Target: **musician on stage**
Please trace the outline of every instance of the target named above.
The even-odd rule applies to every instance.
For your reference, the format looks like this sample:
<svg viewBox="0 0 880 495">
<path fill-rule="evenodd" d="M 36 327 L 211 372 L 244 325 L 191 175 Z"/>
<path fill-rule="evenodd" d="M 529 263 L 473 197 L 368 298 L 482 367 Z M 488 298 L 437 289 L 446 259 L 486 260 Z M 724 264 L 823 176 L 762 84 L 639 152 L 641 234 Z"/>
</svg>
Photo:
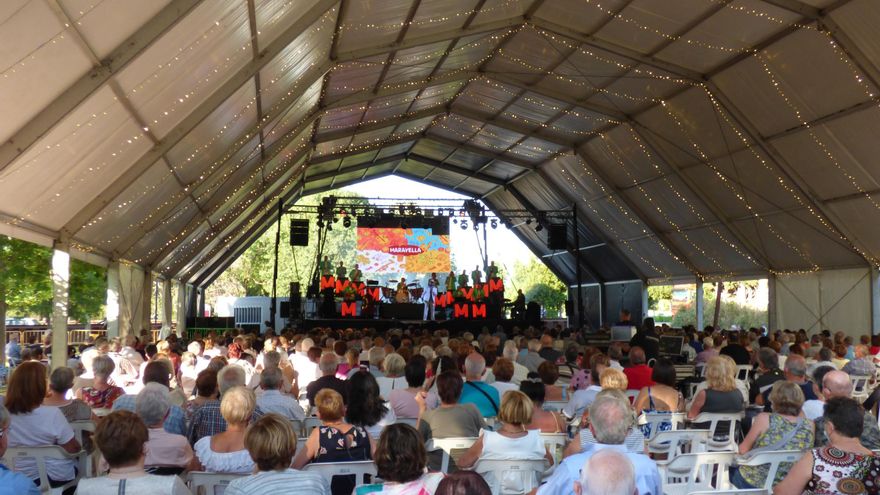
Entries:
<svg viewBox="0 0 880 495">
<path fill-rule="evenodd" d="M 344 280 L 346 277 L 347 271 L 342 261 L 339 261 L 338 265 L 336 268 L 336 276 L 337 280 Z"/>
<path fill-rule="evenodd" d="M 479 268 L 479 265 L 477 265 L 471 275 L 474 288 L 482 283 L 482 273 Z"/>
<path fill-rule="evenodd" d="M 362 275 L 363 275 L 361 270 L 359 269 L 359 265 L 355 264 L 353 269 L 352 269 L 349 274 L 349 278 L 353 283 L 360 282 Z"/>
<path fill-rule="evenodd" d="M 330 261 L 328 256 L 324 256 L 324 258 L 319 267 L 322 274 L 322 276 L 326 277 L 331 276 L 333 269 L 332 263 Z"/>
<path fill-rule="evenodd" d="M 526 306 L 526 299 L 521 289 L 519 289 L 515 300 L 513 304 L 512 313 L 512 319 L 516 320 L 520 320 L 524 318 Z"/>
<path fill-rule="evenodd" d="M 407 286 L 405 277 L 402 277 L 400 281 L 397 286 L 397 289 L 395 297 L 395 301 L 398 303 L 406 303 L 410 302 L 409 290 Z"/>
<path fill-rule="evenodd" d="M 433 321 L 435 318 L 435 299 L 438 293 L 439 281 L 437 277 L 436 273 L 431 273 L 431 276 L 428 281 L 427 297 L 428 319 Z"/>
<path fill-rule="evenodd" d="M 466 275 L 466 270 L 463 269 L 461 274 L 458 276 L 458 280 L 457 280 L 459 289 L 460 288 L 465 288 L 469 286 L 469 278 L 467 274 Z"/>
<path fill-rule="evenodd" d="M 487 270 L 487 280 L 498 278 L 498 268 L 495 264 L 493 260 L 489 266 Z"/>
<path fill-rule="evenodd" d="M 450 271 L 445 281 L 445 285 L 446 291 L 450 293 L 454 293 L 456 288 L 456 277 L 453 271 Z"/>
</svg>

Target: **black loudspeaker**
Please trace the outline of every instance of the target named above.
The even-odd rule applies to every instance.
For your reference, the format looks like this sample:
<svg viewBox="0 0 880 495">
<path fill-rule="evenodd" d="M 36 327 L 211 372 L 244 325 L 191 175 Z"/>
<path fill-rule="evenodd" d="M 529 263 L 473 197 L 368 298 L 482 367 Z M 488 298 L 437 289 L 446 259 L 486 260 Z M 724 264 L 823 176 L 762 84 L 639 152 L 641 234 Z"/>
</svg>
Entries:
<svg viewBox="0 0 880 495">
<path fill-rule="evenodd" d="M 299 282 L 290 282 L 289 309 L 288 318 L 293 319 L 298 319 L 300 316 L 302 305 L 302 297 L 300 291 L 300 286 Z"/>
<path fill-rule="evenodd" d="M 548 248 L 552 250 L 563 250 L 567 249 L 567 224 L 562 223 L 560 224 L 553 224 L 549 225 L 547 239 Z"/>
<path fill-rule="evenodd" d="M 291 219 L 290 224 L 290 245 L 295 246 L 308 246 L 309 242 L 309 221 L 306 219 Z"/>
</svg>

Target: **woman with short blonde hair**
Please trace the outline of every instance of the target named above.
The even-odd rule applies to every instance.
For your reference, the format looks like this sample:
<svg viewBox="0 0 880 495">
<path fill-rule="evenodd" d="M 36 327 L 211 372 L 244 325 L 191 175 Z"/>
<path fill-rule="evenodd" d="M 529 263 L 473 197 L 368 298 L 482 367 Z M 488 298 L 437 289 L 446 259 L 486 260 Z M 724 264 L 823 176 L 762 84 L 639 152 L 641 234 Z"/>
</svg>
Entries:
<svg viewBox="0 0 880 495">
<path fill-rule="evenodd" d="M 741 413 L 745 406 L 745 398 L 736 386 L 736 376 L 737 370 L 735 362 L 729 356 L 722 355 L 711 358 L 707 363 L 706 376 L 706 388 L 698 391 L 694 398 L 688 413 L 688 419 L 692 420 L 702 413 Z"/>
<path fill-rule="evenodd" d="M 220 412 L 227 425 L 226 430 L 210 437 L 204 437 L 197 441 L 193 448 L 195 456 L 189 470 L 200 470 L 225 473 L 248 474 L 254 470 L 254 463 L 249 454 L 244 442 L 245 432 L 256 408 L 256 400 L 252 391 L 244 386 L 236 386 L 225 391 L 222 396 L 220 407 Z"/>
<path fill-rule="evenodd" d="M 628 386 L 628 378 L 623 372 L 617 369 L 608 367 L 601 372 L 599 382 L 602 389 L 626 390 Z"/>
<path fill-rule="evenodd" d="M 724 392 L 731 391 L 736 389 L 736 385 L 735 381 L 737 372 L 735 361 L 727 356 L 718 356 L 708 360 L 706 372 L 706 380 L 708 387 L 717 390 Z"/>
</svg>

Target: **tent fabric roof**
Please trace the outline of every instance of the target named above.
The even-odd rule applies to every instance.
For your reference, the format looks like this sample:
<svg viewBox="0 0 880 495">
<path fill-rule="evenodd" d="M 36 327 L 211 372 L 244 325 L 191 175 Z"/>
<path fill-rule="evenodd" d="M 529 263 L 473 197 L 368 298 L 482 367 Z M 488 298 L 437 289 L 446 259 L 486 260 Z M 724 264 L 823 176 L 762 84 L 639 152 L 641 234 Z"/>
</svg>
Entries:
<svg viewBox="0 0 880 495">
<path fill-rule="evenodd" d="M 880 3 L 868 0 L 358 0 L 10 0 L 0 5 L 0 199 L 0 233 L 43 243 L 68 242 L 76 255 L 93 260 L 125 260 L 146 266 L 163 276 L 205 286 L 271 224 L 279 201 L 289 204 L 308 194 L 393 174 L 480 198 L 493 208 L 538 210 L 576 207 L 583 282 L 728 277 L 878 264 L 880 235 L 869 220 L 880 213 L 876 138 L 880 77 Z M 516 233 L 568 283 L 575 282 L 576 262 L 571 252 L 551 252 L 534 228 L 521 225 Z"/>
</svg>

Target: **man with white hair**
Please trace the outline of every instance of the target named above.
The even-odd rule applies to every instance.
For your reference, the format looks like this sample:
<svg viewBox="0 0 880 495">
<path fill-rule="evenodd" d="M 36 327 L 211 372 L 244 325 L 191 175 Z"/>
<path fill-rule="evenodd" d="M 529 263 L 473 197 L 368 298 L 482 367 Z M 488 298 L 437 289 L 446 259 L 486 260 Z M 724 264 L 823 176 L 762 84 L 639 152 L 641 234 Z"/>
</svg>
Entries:
<svg viewBox="0 0 880 495">
<path fill-rule="evenodd" d="M 510 382 L 518 386 L 521 382 L 527 378 L 529 372 L 528 368 L 517 362 L 518 352 L 515 341 L 510 340 L 505 342 L 502 353 L 503 357 L 508 359 L 513 362 L 514 368 L 514 374 Z"/>
<path fill-rule="evenodd" d="M 164 424 L 171 407 L 168 389 L 159 383 L 152 382 L 145 385 L 138 395 L 136 401 L 135 410 L 148 428 L 149 438 L 145 445 L 146 455 L 144 466 L 148 468 L 155 467 L 185 468 L 193 458 L 193 450 L 183 435 L 169 433 L 164 430 Z"/>
<path fill-rule="evenodd" d="M 473 404 L 480 412 L 483 417 L 494 417 L 498 415 L 500 403 L 500 397 L 498 389 L 482 381 L 486 365 L 484 356 L 474 352 L 467 356 L 465 360 L 465 380 L 459 402 L 461 404 Z"/>
<path fill-rule="evenodd" d="M 321 377 L 310 383 L 306 389 L 307 393 L 307 397 L 310 405 L 314 407 L 314 400 L 320 390 L 327 388 L 337 391 L 341 395 L 344 405 L 347 401 L 347 391 L 346 382 L 336 377 L 336 372 L 338 365 L 338 359 L 334 353 L 326 353 L 321 356 L 318 364 Z M 357 367 L 354 369 L 358 370 L 361 368 Z"/>
<path fill-rule="evenodd" d="M 264 370 L 260 376 L 260 386 L 262 393 L 257 399 L 257 406 L 265 413 L 276 413 L 289 420 L 303 421 L 305 418 L 305 413 L 302 408 L 294 398 L 286 394 L 282 393 L 283 375 L 280 369 L 276 367 L 272 367 Z M 329 355 L 334 356 L 330 352 Z"/>
<path fill-rule="evenodd" d="M 634 423 L 634 415 L 627 398 L 619 390 L 607 390 L 599 393 L 590 407 L 590 423 L 589 428 L 598 443 L 588 450 L 565 458 L 559 465 L 554 472 L 537 491 L 537 495 L 569 495 L 574 485 L 581 477 L 581 470 L 587 460 L 603 450 L 608 450 L 621 454 L 631 462 L 636 473 L 635 482 L 639 495 L 662 495 L 662 482 L 656 463 L 645 454 L 628 452 L 624 442 Z"/>
<path fill-rule="evenodd" d="M 310 359 L 308 354 L 310 349 L 315 345 L 313 339 L 306 337 L 296 345 L 297 351 L 290 357 L 290 361 L 298 375 L 297 382 L 300 388 L 306 387 L 318 376 L 317 367 Z"/>
<path fill-rule="evenodd" d="M 581 471 L 581 477 L 574 485 L 574 494 L 579 495 L 638 495 L 635 479 L 635 470 L 633 464 L 624 454 L 608 449 L 604 449 L 596 453 L 586 461 Z"/>
<path fill-rule="evenodd" d="M 195 367 L 195 373 L 196 375 L 207 368 L 210 362 L 210 358 L 204 356 L 204 349 L 202 341 L 198 340 L 194 340 L 188 344 L 187 351 L 193 354 L 196 358 Z"/>
<path fill-rule="evenodd" d="M 518 356 L 516 362 L 517 362 L 527 368 L 529 372 L 533 372 L 537 373 L 537 370 L 541 363 L 545 361 L 538 353 L 541 348 L 541 342 L 536 339 L 530 339 L 527 344 L 527 353 Z"/>
<path fill-rule="evenodd" d="M 842 371 L 833 370 L 823 376 L 821 393 L 826 402 L 830 399 L 838 397 L 849 398 L 852 392 L 852 384 L 849 375 Z M 869 410 L 864 410 L 864 425 L 860 439 L 861 444 L 868 449 L 875 450 L 880 449 L 880 430 L 877 419 Z M 824 416 L 820 415 L 814 419 L 815 423 L 815 447 L 824 447 L 829 441 L 824 428 Z"/>
</svg>

